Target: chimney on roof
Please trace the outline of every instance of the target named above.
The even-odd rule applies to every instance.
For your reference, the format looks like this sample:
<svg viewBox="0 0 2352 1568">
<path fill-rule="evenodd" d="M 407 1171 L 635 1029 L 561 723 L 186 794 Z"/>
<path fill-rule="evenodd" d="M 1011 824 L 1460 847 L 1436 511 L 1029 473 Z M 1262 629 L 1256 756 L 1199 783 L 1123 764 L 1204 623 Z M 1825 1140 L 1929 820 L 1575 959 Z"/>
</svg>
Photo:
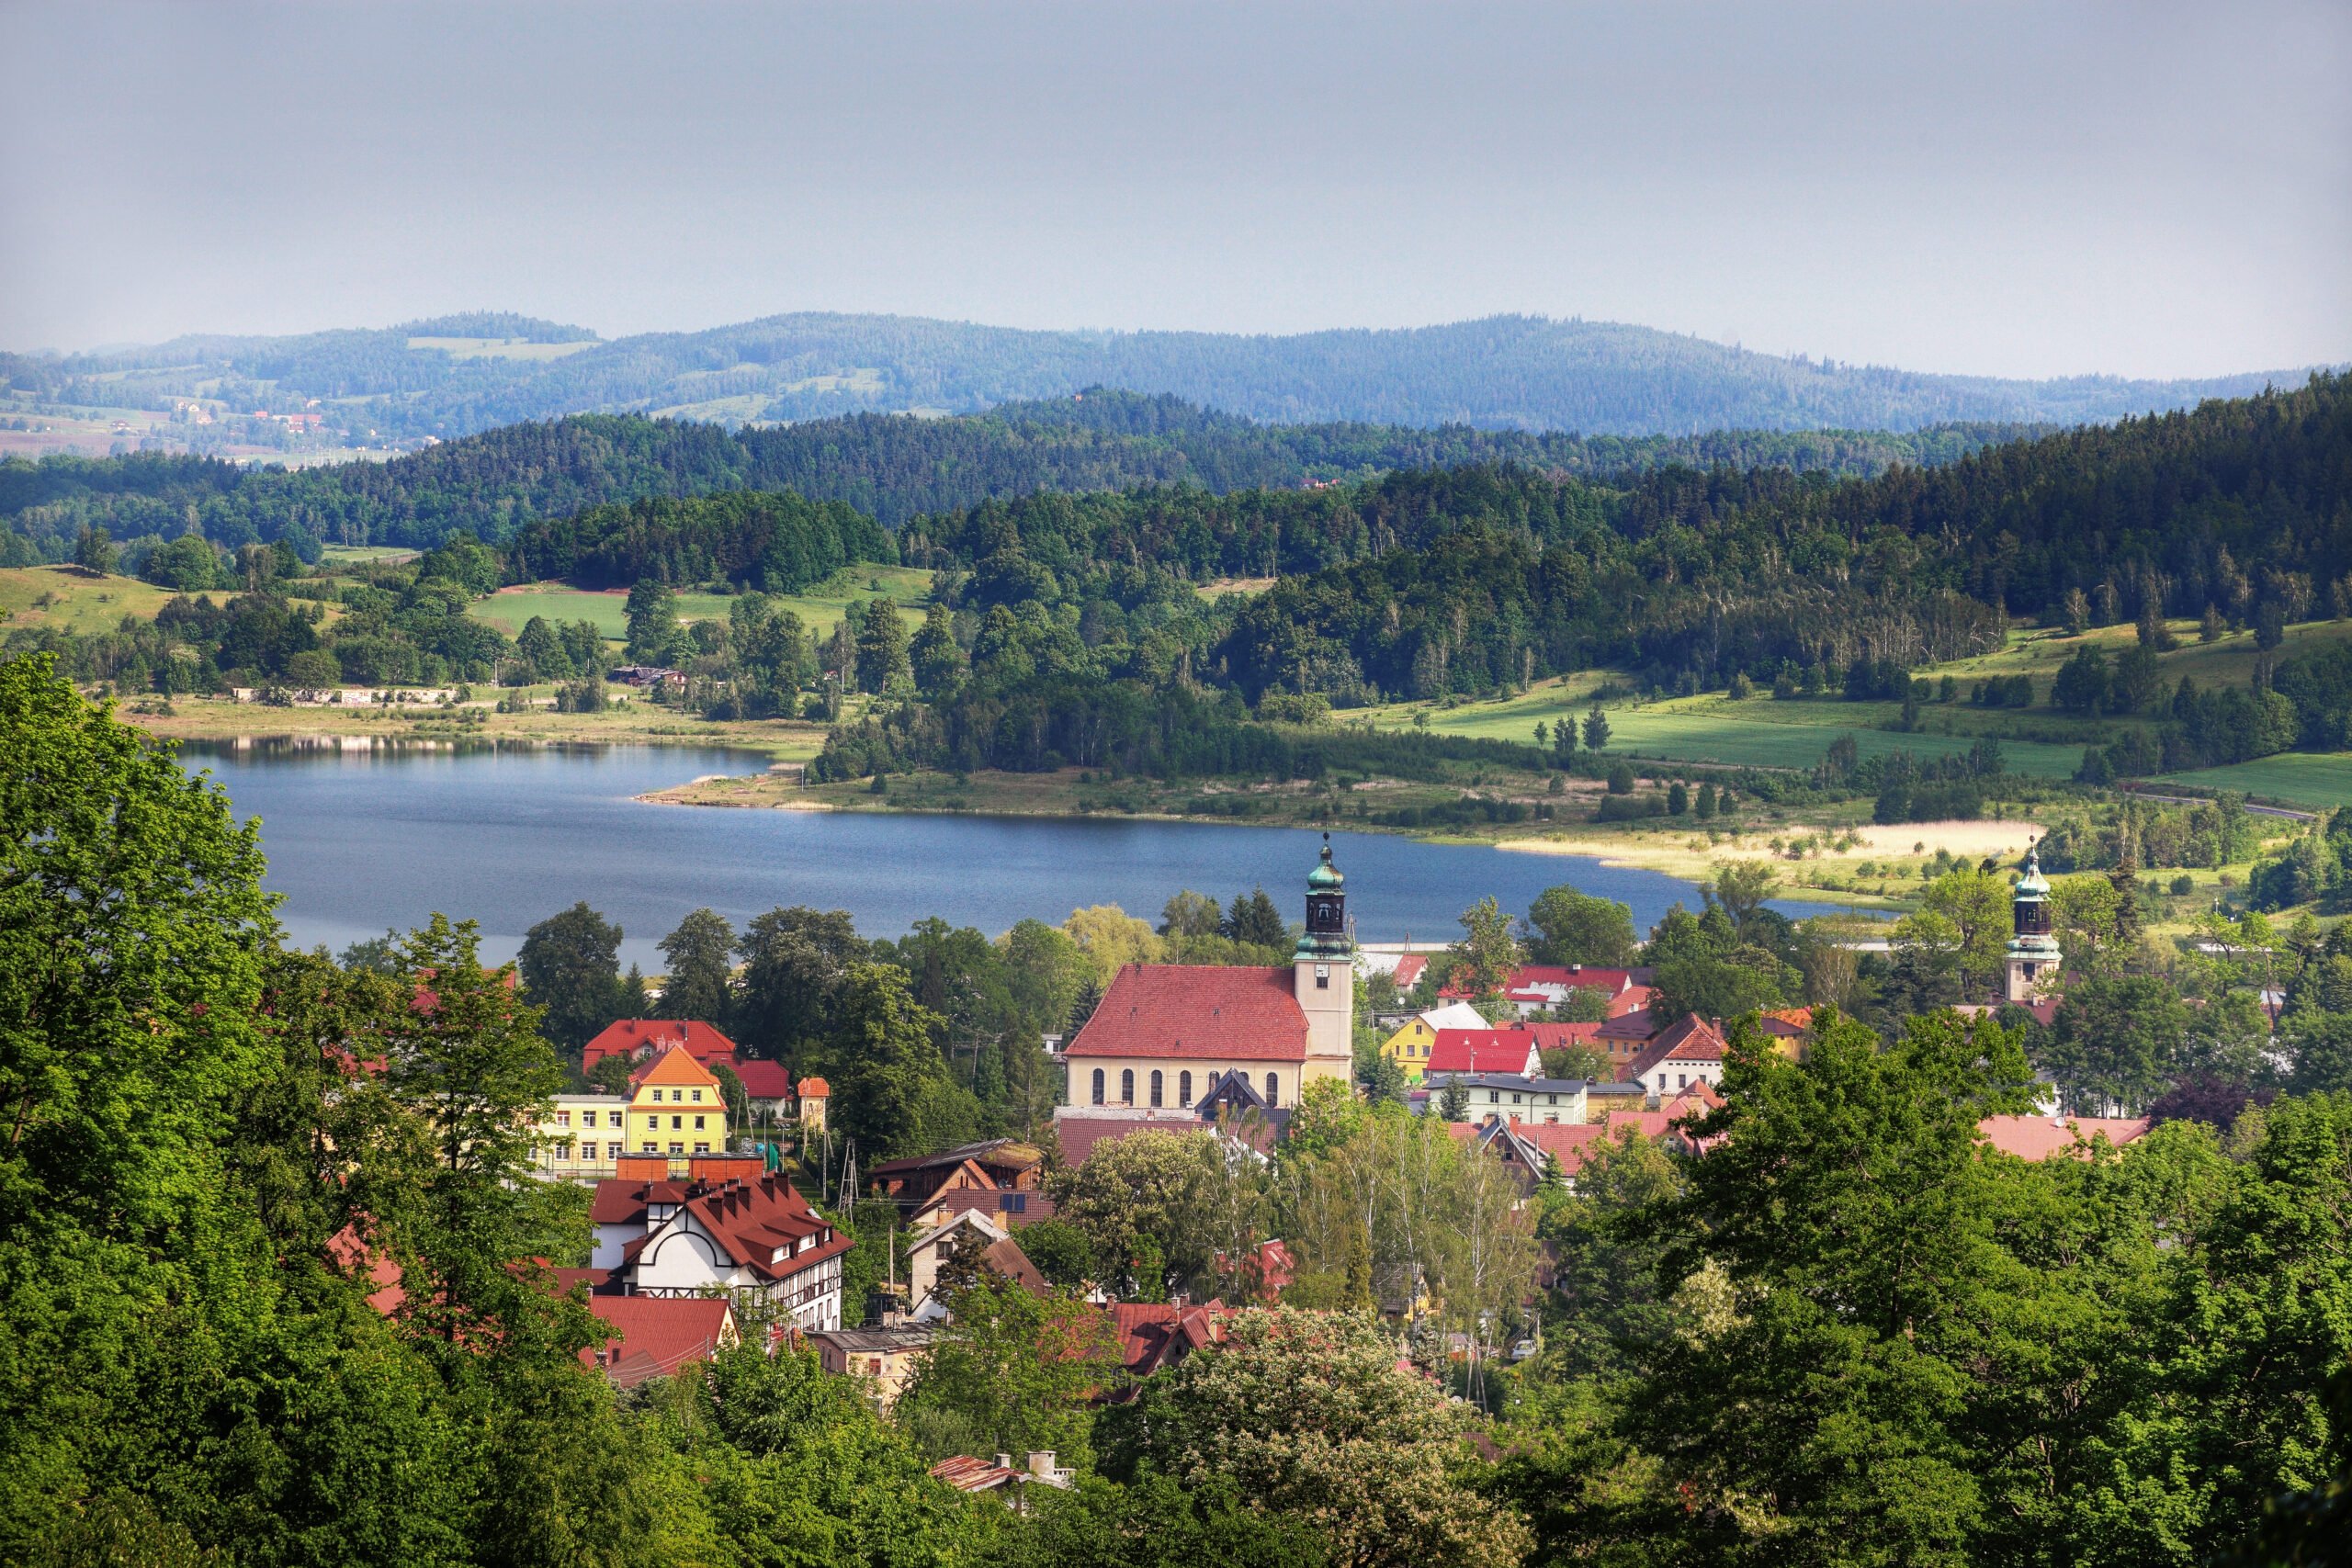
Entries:
<svg viewBox="0 0 2352 1568">
<path fill-rule="evenodd" d="M 996 1455 L 996 1464 L 999 1469 L 1008 1471 L 1012 1469 L 1011 1453 L 1001 1452 Z"/>
<path fill-rule="evenodd" d="M 1056 1468 L 1056 1452 L 1052 1450 L 1034 1450 L 1027 1454 L 1029 1473 L 1039 1478 L 1049 1478 Z"/>
</svg>

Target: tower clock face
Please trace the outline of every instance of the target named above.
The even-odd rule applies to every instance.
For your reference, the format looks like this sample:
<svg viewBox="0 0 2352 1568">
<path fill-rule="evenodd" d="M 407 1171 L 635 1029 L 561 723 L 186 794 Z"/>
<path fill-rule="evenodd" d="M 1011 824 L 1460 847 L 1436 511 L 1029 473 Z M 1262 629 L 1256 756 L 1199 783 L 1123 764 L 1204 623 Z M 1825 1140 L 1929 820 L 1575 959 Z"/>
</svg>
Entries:
<svg viewBox="0 0 2352 1568">
<path fill-rule="evenodd" d="M 1329 965 L 1319 964 L 1315 968 L 1316 978 L 1319 981 L 1328 979 L 1329 973 Z"/>
</svg>

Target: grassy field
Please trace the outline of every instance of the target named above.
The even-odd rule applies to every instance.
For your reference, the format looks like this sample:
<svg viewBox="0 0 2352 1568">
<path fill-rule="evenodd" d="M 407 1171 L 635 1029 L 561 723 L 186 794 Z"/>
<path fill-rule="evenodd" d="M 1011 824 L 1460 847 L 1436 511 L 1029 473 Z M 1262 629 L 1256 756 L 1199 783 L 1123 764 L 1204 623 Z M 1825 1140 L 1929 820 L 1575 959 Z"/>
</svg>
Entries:
<svg viewBox="0 0 2352 1568">
<path fill-rule="evenodd" d="M 2036 679 L 2038 701 L 2048 701 L 2049 684 L 2064 660 L 2084 645 L 2098 647 L 2112 660 L 2134 646 L 2137 629 L 2132 625 L 2093 628 L 2079 638 L 2067 637 L 2061 628 L 2022 628 L 2012 631 L 2005 647 L 1996 652 L 1921 671 L 1937 676 L 1949 673 L 1962 682 L 1963 694 L 1970 681 L 1990 675 L 2030 674 Z M 2186 675 L 2202 688 L 2247 683 L 2258 654 L 2252 631 L 2231 632 L 2212 644 L 2199 643 L 2198 624 L 2190 619 L 2166 623 L 2180 646 L 2158 658 L 2165 680 L 2170 685 Z M 2352 622 L 2313 621 L 2287 627 L 2285 641 L 2273 657 L 2281 660 L 2352 639 Z"/>
<path fill-rule="evenodd" d="M 111 630 L 126 614 L 148 620 L 173 596 L 170 592 L 125 576 L 87 577 L 73 567 L 0 569 L 0 624 L 9 627 L 58 626 L 82 635 Z"/>
<path fill-rule="evenodd" d="M 1980 735 L 1996 738 L 2011 772 L 2048 778 L 2072 777 L 2086 746 L 2108 742 L 2135 720 L 2081 718 L 2043 706 L 2025 710 L 1974 707 L 1964 699 L 1973 681 L 1995 675 L 2031 674 L 2043 704 L 2059 666 L 2086 641 L 2117 656 L 2133 645 L 2133 626 L 2096 628 L 2078 640 L 2054 631 L 2021 629 L 1998 652 L 1917 672 L 1934 679 L 1949 674 L 1959 682 L 1961 701 L 1923 705 L 1920 731 L 1904 733 L 1886 728 L 1900 711 L 1894 703 L 1849 703 L 1832 698 L 1779 702 L 1761 694 L 1738 704 L 1719 694 L 1608 706 L 1611 751 L 1671 761 L 1781 767 L 1810 767 L 1840 734 L 1851 733 L 1863 758 L 1901 750 L 1924 758 L 1966 752 Z M 1342 714 L 1342 720 L 1400 728 L 1422 715 L 1436 733 L 1532 741 L 1535 724 L 1581 718 L 1610 671 L 1588 671 L 1537 684 L 1515 698 L 1448 706 L 1428 703 L 1399 703 Z M 2249 681 L 2257 653 L 2251 633 L 2233 633 L 2212 644 L 2199 644 L 2194 622 L 2173 623 L 2182 646 L 2159 657 L 2163 681 L 2168 688 L 2186 676 L 2206 689 Z M 2346 799 L 2343 773 L 2325 758 L 2289 758 L 2245 765 L 2271 783 L 2225 784 L 2304 801 L 2329 790 Z M 2290 627 L 2277 658 L 2288 658 L 2352 640 L 2352 623 L 2312 622 Z"/>
<path fill-rule="evenodd" d="M 396 562 L 413 558 L 420 553 L 414 549 L 386 546 L 344 546 L 332 545 L 322 547 L 322 560 L 332 566 L 377 562 Z"/>
<path fill-rule="evenodd" d="M 2317 753 L 2288 752 L 2233 765 L 2165 775 L 2151 781 L 2155 784 L 2183 784 L 2208 789 L 2226 789 L 2313 808 L 2330 808 L 2352 804 L 2352 753 Z"/>
<path fill-rule="evenodd" d="M 919 607 L 931 592 L 932 574 L 926 570 L 862 565 L 847 569 L 802 594 L 784 596 L 779 601 L 819 634 L 829 632 L 853 605 L 859 608 L 877 595 L 872 584 L 879 581 L 881 594 L 899 603 L 902 616 L 918 625 L 922 615 Z M 468 613 L 514 636 L 533 615 L 543 615 L 552 623 L 585 619 L 594 623 L 608 639 L 620 640 L 626 634 L 626 593 L 591 592 L 552 581 L 507 590 L 470 606 Z M 679 594 L 677 604 L 681 621 L 726 617 L 734 600 L 729 596 L 704 593 Z"/>
<path fill-rule="evenodd" d="M 1901 750 L 1924 758 L 1967 752 L 1981 733 L 2000 738 L 2005 760 L 2013 771 L 2047 778 L 2071 776 L 2096 726 L 2057 715 L 2013 716 L 1956 705 L 1931 705 L 1923 710 L 1923 731 L 1905 734 L 1880 728 L 1897 716 L 1898 705 L 1818 700 L 1778 702 L 1759 696 L 1740 703 L 1713 694 L 1606 709 L 1612 752 L 1671 761 L 1781 767 L 1811 767 L 1841 734 L 1852 734 L 1862 758 Z M 1590 673 L 1542 683 L 1510 700 L 1427 709 L 1431 732 L 1532 742 L 1535 724 L 1582 720 L 1600 675 Z M 1350 722 L 1367 716 L 1384 728 L 1407 724 L 1419 705 L 1396 705 L 1342 715 Z M 2021 723 L 2051 736 L 2079 729 L 2083 739 L 2018 739 L 2010 732 Z"/>
</svg>

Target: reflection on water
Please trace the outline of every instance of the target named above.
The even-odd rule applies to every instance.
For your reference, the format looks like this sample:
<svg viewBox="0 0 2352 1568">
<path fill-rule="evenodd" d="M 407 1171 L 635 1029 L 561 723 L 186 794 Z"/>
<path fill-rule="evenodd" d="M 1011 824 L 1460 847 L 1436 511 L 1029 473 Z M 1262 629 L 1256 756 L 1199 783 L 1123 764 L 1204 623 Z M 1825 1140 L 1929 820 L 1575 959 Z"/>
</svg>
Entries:
<svg viewBox="0 0 2352 1568">
<path fill-rule="evenodd" d="M 285 896 L 280 916 L 296 942 L 340 946 L 442 912 L 480 921 L 486 957 L 511 957 L 530 924 L 583 899 L 625 928 L 624 961 L 660 970 L 656 942 L 695 908 L 712 907 L 737 925 L 779 904 L 848 909 L 869 936 L 895 936 L 933 914 L 995 934 L 1026 917 L 1057 922 L 1075 908 L 1108 902 L 1155 919 L 1169 896 L 1186 887 L 1229 898 L 1262 884 L 1293 919 L 1319 840 L 1308 829 L 1123 820 L 893 815 L 649 806 L 632 797 L 713 773 L 761 767 L 758 756 L 708 748 L 526 746 L 482 739 L 385 741 L 369 737 L 254 737 L 182 748 L 183 763 L 221 781 L 239 817 L 260 817 L 270 887 Z M 1346 832 L 1332 835 L 1363 940 L 1447 940 L 1462 909 L 1490 893 L 1515 912 L 1559 881 L 1628 903 L 1645 928 L 1678 901 L 1697 904 L 1695 886 L 1676 877 L 1595 862 Z"/>
</svg>

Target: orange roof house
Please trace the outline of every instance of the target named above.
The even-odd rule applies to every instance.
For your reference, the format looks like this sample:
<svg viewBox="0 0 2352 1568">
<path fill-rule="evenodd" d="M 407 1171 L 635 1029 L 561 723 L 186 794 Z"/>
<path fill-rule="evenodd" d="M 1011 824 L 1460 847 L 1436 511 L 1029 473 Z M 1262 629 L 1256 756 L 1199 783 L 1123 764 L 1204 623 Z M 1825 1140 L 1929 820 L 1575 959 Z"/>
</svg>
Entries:
<svg viewBox="0 0 2352 1568">
<path fill-rule="evenodd" d="M 2006 1115 L 1984 1118 L 1979 1124 L 1978 1134 L 1992 1149 L 2033 1162 L 2058 1157 L 2088 1158 L 2098 1142 L 2120 1151 L 2144 1137 L 2154 1124 L 2149 1118 L 2067 1118 L 2061 1120 L 2033 1115 Z"/>
</svg>

